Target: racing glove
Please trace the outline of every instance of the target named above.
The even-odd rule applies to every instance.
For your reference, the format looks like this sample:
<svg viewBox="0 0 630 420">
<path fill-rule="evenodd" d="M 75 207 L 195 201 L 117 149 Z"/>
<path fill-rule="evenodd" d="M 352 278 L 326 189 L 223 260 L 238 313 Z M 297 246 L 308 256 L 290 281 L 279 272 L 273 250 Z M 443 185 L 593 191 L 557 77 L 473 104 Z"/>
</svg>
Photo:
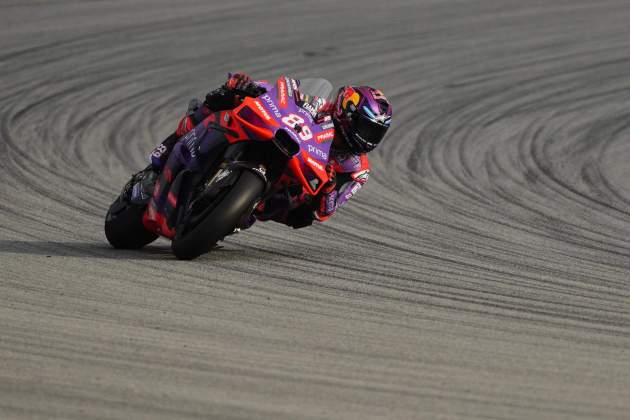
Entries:
<svg viewBox="0 0 630 420">
<path fill-rule="evenodd" d="M 224 86 L 226 89 L 236 91 L 245 91 L 248 89 L 252 88 L 252 85 L 255 85 L 253 79 L 247 74 L 236 73 L 234 74 L 228 74 L 228 79 Z"/>
<path fill-rule="evenodd" d="M 255 97 L 265 92 L 265 89 L 257 85 L 248 75 L 235 73 L 237 74 L 228 74 L 228 79 L 224 85 L 212 91 L 206 95 L 205 104 L 207 108 L 214 112 L 233 109 L 241 103 L 242 97 L 247 96 Z"/>
</svg>

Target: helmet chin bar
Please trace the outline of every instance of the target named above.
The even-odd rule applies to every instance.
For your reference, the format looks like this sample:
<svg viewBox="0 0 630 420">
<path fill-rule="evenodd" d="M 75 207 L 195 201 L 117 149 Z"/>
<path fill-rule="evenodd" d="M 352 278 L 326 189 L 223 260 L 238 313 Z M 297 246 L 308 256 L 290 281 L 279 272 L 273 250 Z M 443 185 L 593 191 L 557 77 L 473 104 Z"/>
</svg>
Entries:
<svg viewBox="0 0 630 420">
<path fill-rule="evenodd" d="M 343 139 L 346 146 L 350 151 L 354 151 L 355 148 L 354 148 L 352 143 L 348 135 L 348 134 L 343 126 L 343 124 L 335 124 L 338 129 L 341 133 Z"/>
</svg>

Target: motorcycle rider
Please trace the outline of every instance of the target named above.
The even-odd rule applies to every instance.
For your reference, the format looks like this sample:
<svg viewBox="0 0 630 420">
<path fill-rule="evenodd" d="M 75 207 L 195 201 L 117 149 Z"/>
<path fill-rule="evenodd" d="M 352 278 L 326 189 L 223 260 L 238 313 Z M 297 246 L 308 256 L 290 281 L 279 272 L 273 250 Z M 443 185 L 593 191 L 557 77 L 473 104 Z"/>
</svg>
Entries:
<svg viewBox="0 0 630 420">
<path fill-rule="evenodd" d="M 274 194 L 259 205 L 242 228 L 248 228 L 257 220 L 271 220 L 297 228 L 308 226 L 315 220 L 324 221 L 331 217 L 339 207 L 346 203 L 367 181 L 370 171 L 367 153 L 373 150 L 382 140 L 390 125 L 392 110 L 390 103 L 379 90 L 366 86 L 344 86 L 339 89 L 334 101 L 327 102 L 321 98 L 311 98 L 299 92 L 299 81 L 287 78 L 294 88 L 296 104 L 314 110 L 317 123 L 333 122 L 335 133 L 329 155 L 329 162 L 326 168 L 330 179 L 314 200 L 299 191 L 284 190 Z M 150 196 L 157 177 L 176 143 L 206 117 L 214 112 L 229 110 L 237 107 L 245 96 L 256 97 L 265 92 L 261 82 L 256 82 L 247 74 L 237 73 L 229 76 L 225 84 L 207 94 L 203 103 L 196 99 L 191 100 L 186 114 L 179 123 L 176 132 L 155 148 L 151 155 L 151 167 L 132 193 L 143 198 Z"/>
</svg>

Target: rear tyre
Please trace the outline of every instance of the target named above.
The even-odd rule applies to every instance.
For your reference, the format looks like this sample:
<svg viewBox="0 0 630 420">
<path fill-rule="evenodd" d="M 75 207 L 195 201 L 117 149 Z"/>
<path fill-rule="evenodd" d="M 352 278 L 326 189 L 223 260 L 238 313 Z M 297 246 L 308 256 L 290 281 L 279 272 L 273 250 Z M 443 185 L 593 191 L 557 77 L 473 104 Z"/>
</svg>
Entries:
<svg viewBox="0 0 630 420">
<path fill-rule="evenodd" d="M 177 229 L 177 233 L 171 244 L 171 248 L 175 256 L 181 260 L 191 260 L 209 251 L 218 241 L 223 239 L 227 234 L 232 233 L 251 212 L 265 190 L 265 183 L 260 177 L 247 170 L 243 170 L 238 179 L 231 188 L 220 200 L 206 217 L 194 227 L 186 229 L 186 219 Z"/>
<path fill-rule="evenodd" d="M 105 234 L 109 243 L 115 248 L 120 249 L 138 249 L 152 242 L 158 238 L 158 235 L 146 230 L 142 222 L 142 218 L 147 205 L 132 204 L 126 201 L 122 193 L 108 210 L 105 221 Z"/>
</svg>

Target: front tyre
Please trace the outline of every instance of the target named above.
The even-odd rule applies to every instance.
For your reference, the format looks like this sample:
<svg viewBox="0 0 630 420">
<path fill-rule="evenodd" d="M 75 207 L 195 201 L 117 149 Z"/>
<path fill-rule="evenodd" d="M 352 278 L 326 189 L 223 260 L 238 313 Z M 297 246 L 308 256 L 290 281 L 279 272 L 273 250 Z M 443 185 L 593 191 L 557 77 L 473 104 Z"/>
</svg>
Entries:
<svg viewBox="0 0 630 420">
<path fill-rule="evenodd" d="M 220 198 L 220 202 L 216 204 L 213 210 L 201 221 L 192 228 L 187 229 L 186 220 L 177 229 L 177 233 L 171 244 L 171 249 L 177 258 L 183 260 L 191 260 L 209 251 L 216 243 L 234 230 L 252 210 L 264 192 L 265 184 L 261 178 L 248 170 L 243 170 L 238 179 L 227 193 Z"/>
</svg>

